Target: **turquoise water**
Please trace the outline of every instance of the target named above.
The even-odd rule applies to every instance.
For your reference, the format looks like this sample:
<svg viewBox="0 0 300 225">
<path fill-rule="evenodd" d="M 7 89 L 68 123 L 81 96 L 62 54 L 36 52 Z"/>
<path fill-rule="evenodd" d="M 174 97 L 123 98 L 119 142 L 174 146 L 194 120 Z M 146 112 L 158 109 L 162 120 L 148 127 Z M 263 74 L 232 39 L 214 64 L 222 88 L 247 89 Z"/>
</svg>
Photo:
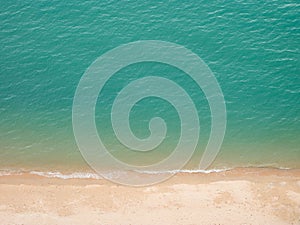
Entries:
<svg viewBox="0 0 300 225">
<path fill-rule="evenodd" d="M 126 43 L 141 40 L 160 40 L 177 43 L 186 47 L 201 57 L 214 73 L 222 89 L 226 102 L 228 120 L 225 138 L 219 154 L 211 168 L 222 168 L 244 166 L 265 166 L 291 168 L 300 168 L 300 54 L 299 50 L 300 30 L 300 5 L 292 1 L 269 1 L 265 3 L 258 1 L 227 2 L 223 1 L 208 2 L 200 1 L 166 1 L 144 2 L 112 1 L 99 3 L 98 1 L 39 1 L 32 2 L 22 1 L 3 1 L 0 7 L 0 48 L 0 169 L 16 169 L 25 168 L 35 170 L 46 168 L 57 169 L 61 167 L 81 169 L 86 166 L 76 144 L 72 128 L 72 106 L 74 94 L 79 81 L 84 72 L 95 59 L 109 50 Z M 183 72 L 175 68 L 157 63 L 140 63 L 124 68 L 113 76 L 99 96 L 96 112 L 97 128 L 106 145 L 114 155 L 129 163 L 138 162 L 142 164 L 153 163 L 159 158 L 168 156 L 177 142 L 180 132 L 177 113 L 171 105 L 161 99 L 148 98 L 138 103 L 132 112 L 130 119 L 132 128 L 137 137 L 144 138 L 149 135 L 148 122 L 154 116 L 161 116 L 168 123 L 168 131 L 166 139 L 155 151 L 145 154 L 131 152 L 119 143 L 113 132 L 109 119 L 112 102 L 120 89 L 135 79 L 150 75 L 158 75 L 171 79 L 181 85 L 193 99 L 197 107 L 201 124 L 200 141 L 194 156 L 187 167 L 195 168 L 200 159 L 208 139 L 210 128 L 210 111 L 205 96 Z"/>
</svg>

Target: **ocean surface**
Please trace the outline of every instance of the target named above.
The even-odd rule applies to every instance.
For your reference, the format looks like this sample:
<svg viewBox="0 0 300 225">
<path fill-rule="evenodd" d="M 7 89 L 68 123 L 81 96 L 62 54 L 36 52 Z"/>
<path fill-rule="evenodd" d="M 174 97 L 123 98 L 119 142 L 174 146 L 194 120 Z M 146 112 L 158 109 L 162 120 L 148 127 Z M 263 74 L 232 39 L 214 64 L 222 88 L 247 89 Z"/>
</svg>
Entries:
<svg viewBox="0 0 300 225">
<path fill-rule="evenodd" d="M 181 45 L 198 55 L 209 67 L 219 83 L 225 99 L 227 112 L 227 127 L 223 144 L 218 155 L 208 170 L 215 170 L 239 167 L 255 167 L 300 168 L 300 4 L 295 1 L 178 1 L 50 1 L 2 1 L 0 7 L 0 169 L 4 175 L 11 171 L 34 171 L 57 176 L 67 170 L 81 175 L 88 167 L 79 150 L 74 137 L 72 125 L 72 107 L 74 95 L 79 82 L 84 73 L 94 60 L 111 49 L 127 43 L 142 40 L 161 40 Z M 162 76 L 179 84 L 191 97 L 196 105 L 201 125 L 199 142 L 191 160 L 185 167 L 186 171 L 195 171 L 207 143 L 210 131 L 211 116 L 207 100 L 203 93 L 183 71 L 168 65 L 152 62 L 143 62 L 128 66 L 117 72 L 105 85 L 98 98 L 95 115 L 98 132 L 105 145 L 114 156 L 127 163 L 151 164 L 171 154 L 180 136 L 180 126 L 179 117 L 174 107 L 164 100 L 153 97 L 146 98 L 136 104 L 130 115 L 130 125 L 135 135 L 141 139 L 149 136 L 148 122 L 152 118 L 158 116 L 164 119 L 168 128 L 166 137 L 162 144 L 152 151 L 145 154 L 128 150 L 117 139 L 111 125 L 110 114 L 113 101 L 121 89 L 136 79 L 151 75 Z"/>
</svg>

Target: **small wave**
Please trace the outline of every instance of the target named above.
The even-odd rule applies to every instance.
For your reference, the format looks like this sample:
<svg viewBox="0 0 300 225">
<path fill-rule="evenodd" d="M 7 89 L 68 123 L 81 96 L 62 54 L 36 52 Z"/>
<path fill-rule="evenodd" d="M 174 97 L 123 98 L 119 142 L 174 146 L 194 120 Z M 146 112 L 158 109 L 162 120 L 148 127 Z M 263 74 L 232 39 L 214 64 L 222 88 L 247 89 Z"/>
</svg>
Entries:
<svg viewBox="0 0 300 225">
<path fill-rule="evenodd" d="M 37 175 L 45 177 L 53 178 L 70 179 L 102 179 L 102 177 L 97 174 L 93 173 L 89 173 L 77 172 L 69 174 L 63 174 L 59 172 L 47 172 L 31 171 L 30 174 Z"/>
<path fill-rule="evenodd" d="M 97 173 L 87 172 L 75 172 L 67 174 L 68 173 L 64 173 L 57 171 L 46 171 L 48 172 L 40 171 L 36 171 L 14 170 L 0 170 L 0 177 L 3 176 L 19 175 L 28 174 L 40 176 L 49 178 L 70 179 L 103 179 L 103 177 Z M 204 170 L 196 169 L 192 170 L 184 169 L 176 170 L 154 171 L 141 170 L 129 171 L 107 171 L 105 175 L 106 178 L 113 178 L 125 176 L 131 176 L 132 172 L 142 174 L 151 175 L 174 174 L 182 173 L 195 174 L 199 173 L 203 174 L 218 173 L 228 171 L 235 168 L 223 168 L 221 169 L 216 169 Z M 274 168 L 282 170 L 288 170 L 292 168 L 280 167 L 273 167 L 261 166 L 257 167 L 249 166 L 247 167 L 238 167 L 241 168 Z"/>
<path fill-rule="evenodd" d="M 22 171 L 16 170 L 0 170 L 0 176 L 4 176 L 17 175 L 21 175 L 24 173 Z"/>
<path fill-rule="evenodd" d="M 197 173 L 206 173 L 204 174 L 215 173 L 222 172 L 230 170 L 230 168 L 225 168 L 227 169 L 219 169 L 203 170 L 189 170 L 185 169 L 179 170 L 174 170 L 158 171 L 134 171 L 136 172 L 144 174 L 149 174 L 153 175 L 158 174 L 169 174 L 186 173 L 192 174 Z"/>
<path fill-rule="evenodd" d="M 50 172 L 35 171 L 31 171 L 13 170 L 3 170 L 1 171 L 0 172 L 0 177 L 3 176 L 21 175 L 28 174 L 36 175 L 44 177 L 52 178 L 69 179 L 76 179 L 74 178 L 81 179 L 102 179 L 102 177 L 95 173 L 73 172 L 75 173 L 65 174 L 56 171 L 54 172 L 48 171 Z"/>
<path fill-rule="evenodd" d="M 104 178 L 96 173 L 78 172 L 67 174 L 66 174 L 56 171 L 50 171 L 46 172 L 40 171 L 32 171 L 12 170 L 4 170 L 0 171 L 0 177 L 3 176 L 18 175 L 29 174 L 36 175 L 44 177 L 52 178 L 69 179 L 102 179 Z M 213 169 L 211 170 L 177 170 L 155 171 L 132 171 L 142 174 L 152 175 L 167 174 L 188 173 L 190 174 L 195 173 L 206 173 L 204 174 L 223 172 L 228 170 L 230 169 Z M 111 178 L 115 177 L 126 176 L 131 171 L 125 172 L 127 171 L 108 171 L 106 175 L 106 177 L 111 177 Z"/>
</svg>

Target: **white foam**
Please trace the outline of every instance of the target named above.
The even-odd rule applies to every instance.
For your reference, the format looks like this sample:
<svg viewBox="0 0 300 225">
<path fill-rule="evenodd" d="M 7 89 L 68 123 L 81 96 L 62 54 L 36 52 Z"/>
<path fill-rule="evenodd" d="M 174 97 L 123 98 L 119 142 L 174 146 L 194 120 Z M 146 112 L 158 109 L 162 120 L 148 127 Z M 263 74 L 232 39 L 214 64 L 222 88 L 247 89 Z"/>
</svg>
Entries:
<svg viewBox="0 0 300 225">
<path fill-rule="evenodd" d="M 0 172 L 0 176 L 4 176 L 17 175 L 21 175 L 24 173 L 22 171 L 16 170 L 1 170 Z"/>
<path fill-rule="evenodd" d="M 73 172 L 75 173 L 67 174 L 63 174 L 59 172 L 45 172 L 35 171 L 31 171 L 30 174 L 38 175 L 40 176 L 52 178 L 70 179 L 77 179 L 75 178 L 82 179 L 102 179 L 102 177 L 97 174 L 93 173 Z"/>
<path fill-rule="evenodd" d="M 68 179 L 103 179 L 103 177 L 96 173 L 88 172 L 75 172 L 67 174 L 62 173 L 58 171 L 49 171 L 45 172 L 41 171 L 34 171 L 16 170 L 12 170 L 6 169 L 8 170 L 0 170 L 0 176 L 20 175 L 27 174 L 31 174 L 40 176 L 45 177 L 53 178 Z M 132 172 L 135 173 L 151 175 L 172 174 L 183 173 L 194 174 L 199 173 L 206 174 L 213 173 L 217 173 L 227 171 L 232 169 L 234 168 L 223 168 L 221 169 L 199 170 L 201 169 L 190 170 L 185 169 L 177 170 L 153 171 L 142 170 L 130 171 L 107 171 L 105 175 L 106 178 L 115 178 L 132 175 Z M 291 169 L 289 168 L 277 167 L 277 169 L 286 170 Z"/>
<path fill-rule="evenodd" d="M 96 173 L 76 172 L 68 174 L 65 174 L 58 171 L 46 171 L 48 172 L 40 171 L 34 171 L 12 170 L 3 170 L 1 171 L 0 172 L 0 176 L 20 175 L 27 174 L 31 174 L 50 178 L 71 179 L 102 179 L 104 178 Z M 188 173 L 207 173 L 205 174 L 212 173 L 222 172 L 230 169 L 213 169 L 211 170 L 177 170 L 155 171 L 132 171 L 142 174 L 154 175 L 157 174 L 167 174 Z M 128 172 L 130 173 L 130 171 L 127 172 L 125 171 L 107 171 L 107 172 L 104 177 L 111 178 L 117 178 L 119 177 L 128 175 Z"/>
<path fill-rule="evenodd" d="M 224 169 L 219 169 L 203 170 L 189 170 L 185 169 L 181 170 L 174 170 L 158 171 L 135 171 L 135 172 L 147 174 L 154 174 L 152 175 L 159 174 L 169 174 L 186 173 L 192 174 L 197 173 L 206 173 L 204 174 L 215 173 L 222 172 L 230 170 L 231 169 L 228 168 Z"/>
</svg>

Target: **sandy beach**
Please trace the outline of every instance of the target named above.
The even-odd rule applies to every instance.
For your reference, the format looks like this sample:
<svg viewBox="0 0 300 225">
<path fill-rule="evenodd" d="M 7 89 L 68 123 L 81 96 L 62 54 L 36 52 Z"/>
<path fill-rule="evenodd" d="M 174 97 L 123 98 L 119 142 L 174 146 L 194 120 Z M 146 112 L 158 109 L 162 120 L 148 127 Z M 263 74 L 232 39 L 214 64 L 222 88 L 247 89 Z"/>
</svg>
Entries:
<svg viewBox="0 0 300 225">
<path fill-rule="evenodd" d="M 300 170 L 262 169 L 237 169 L 225 172 L 205 174 L 178 174 L 167 181 L 157 185 L 139 188 L 118 185 L 105 180 L 87 179 L 69 179 L 47 178 L 29 174 L 4 176 L 0 177 L 0 220 L 3 225 L 20 224 L 101 224 L 105 225 L 154 224 L 228 224 L 232 225 L 239 224 L 300 224 Z"/>
</svg>

